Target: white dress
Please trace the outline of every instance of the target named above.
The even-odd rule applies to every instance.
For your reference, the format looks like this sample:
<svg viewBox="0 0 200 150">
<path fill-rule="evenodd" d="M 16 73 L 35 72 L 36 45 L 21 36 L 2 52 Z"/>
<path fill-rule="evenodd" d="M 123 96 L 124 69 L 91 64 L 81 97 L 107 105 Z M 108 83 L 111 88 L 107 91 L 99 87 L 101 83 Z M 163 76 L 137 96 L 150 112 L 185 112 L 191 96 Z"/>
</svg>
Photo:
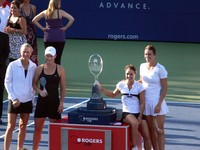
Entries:
<svg viewBox="0 0 200 150">
<path fill-rule="evenodd" d="M 116 86 L 121 93 L 122 94 L 121 98 L 122 104 L 122 111 L 124 112 L 135 113 L 139 113 L 140 111 L 140 105 L 139 100 L 137 96 L 143 91 L 144 91 L 144 89 L 142 85 L 142 84 L 137 81 L 134 81 L 134 84 L 133 84 L 131 89 L 129 90 L 127 83 L 123 82 L 125 81 L 123 80 L 119 82 Z"/>
<path fill-rule="evenodd" d="M 159 100 L 161 91 L 162 89 L 160 79 L 167 78 L 168 73 L 167 72 L 165 68 L 165 67 L 158 63 L 156 65 L 152 70 L 148 70 L 147 65 L 147 63 L 142 63 L 140 66 L 140 76 L 142 76 L 142 83 L 145 89 L 145 109 L 144 114 L 146 115 L 150 115 L 154 116 L 159 115 L 163 115 L 167 113 L 169 111 L 166 103 L 165 98 L 163 101 L 161 106 L 161 110 L 160 112 L 155 114 L 154 111 L 154 109 L 157 104 Z"/>
</svg>

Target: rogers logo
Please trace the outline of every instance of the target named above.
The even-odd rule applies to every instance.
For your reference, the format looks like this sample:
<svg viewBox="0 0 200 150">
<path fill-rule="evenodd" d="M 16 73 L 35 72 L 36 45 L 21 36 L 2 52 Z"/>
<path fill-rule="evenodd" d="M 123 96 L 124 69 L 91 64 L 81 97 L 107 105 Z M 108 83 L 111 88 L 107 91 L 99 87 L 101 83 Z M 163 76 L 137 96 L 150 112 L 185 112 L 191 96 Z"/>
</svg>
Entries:
<svg viewBox="0 0 200 150">
<path fill-rule="evenodd" d="M 77 138 L 77 142 L 80 143 L 89 143 L 102 144 L 103 142 L 103 140 L 102 139 L 98 139 L 86 138 Z"/>
</svg>

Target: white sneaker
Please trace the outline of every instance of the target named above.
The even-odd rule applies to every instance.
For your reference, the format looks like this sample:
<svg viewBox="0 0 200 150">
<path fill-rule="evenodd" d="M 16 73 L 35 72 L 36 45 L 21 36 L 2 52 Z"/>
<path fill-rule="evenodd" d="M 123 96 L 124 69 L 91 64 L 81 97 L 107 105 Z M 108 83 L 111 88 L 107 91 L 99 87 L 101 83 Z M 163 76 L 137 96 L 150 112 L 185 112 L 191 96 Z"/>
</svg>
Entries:
<svg viewBox="0 0 200 150">
<path fill-rule="evenodd" d="M 131 150 L 138 150 L 137 146 L 134 147 L 133 146 Z"/>
</svg>

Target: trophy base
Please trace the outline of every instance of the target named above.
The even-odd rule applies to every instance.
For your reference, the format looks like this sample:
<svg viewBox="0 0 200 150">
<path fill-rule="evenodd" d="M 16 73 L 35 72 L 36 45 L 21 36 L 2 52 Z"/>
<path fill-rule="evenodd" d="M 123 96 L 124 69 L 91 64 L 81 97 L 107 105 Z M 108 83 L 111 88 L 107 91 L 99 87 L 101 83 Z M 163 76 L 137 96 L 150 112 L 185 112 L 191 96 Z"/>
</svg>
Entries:
<svg viewBox="0 0 200 150">
<path fill-rule="evenodd" d="M 105 110 L 106 108 L 106 103 L 102 98 L 100 99 L 90 99 L 87 103 L 87 109 L 90 110 Z"/>
<path fill-rule="evenodd" d="M 103 110 L 88 110 L 88 109 L 84 107 L 81 107 L 68 113 L 68 123 L 81 124 L 86 124 L 103 125 L 109 125 L 116 121 L 117 116 L 116 109 L 114 108 L 107 108 Z"/>
</svg>

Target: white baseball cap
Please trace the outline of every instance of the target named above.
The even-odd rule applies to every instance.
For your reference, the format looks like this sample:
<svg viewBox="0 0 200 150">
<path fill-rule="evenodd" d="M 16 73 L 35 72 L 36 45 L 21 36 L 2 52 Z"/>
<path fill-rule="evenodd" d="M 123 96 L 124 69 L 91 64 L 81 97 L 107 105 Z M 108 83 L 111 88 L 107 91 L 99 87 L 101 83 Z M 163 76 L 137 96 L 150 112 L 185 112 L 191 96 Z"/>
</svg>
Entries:
<svg viewBox="0 0 200 150">
<path fill-rule="evenodd" d="M 49 54 L 53 56 L 57 55 L 56 54 L 56 49 L 54 47 L 50 46 L 48 46 L 45 50 L 45 57 L 48 53 Z"/>
</svg>

